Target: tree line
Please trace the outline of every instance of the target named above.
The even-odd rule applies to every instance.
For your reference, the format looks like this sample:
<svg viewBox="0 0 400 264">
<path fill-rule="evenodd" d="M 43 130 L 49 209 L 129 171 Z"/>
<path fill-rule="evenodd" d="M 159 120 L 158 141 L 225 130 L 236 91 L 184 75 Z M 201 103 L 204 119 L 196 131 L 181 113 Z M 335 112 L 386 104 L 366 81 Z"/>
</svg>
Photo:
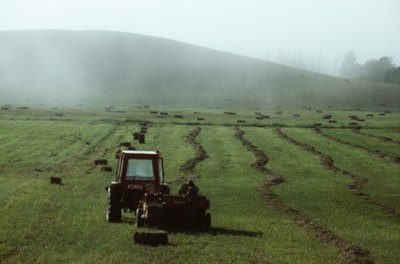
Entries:
<svg viewBox="0 0 400 264">
<path fill-rule="evenodd" d="M 341 66 L 340 75 L 343 77 L 353 79 L 362 79 L 379 82 L 391 83 L 395 83 L 400 84 L 400 67 L 393 63 L 392 57 L 384 56 L 378 59 L 373 59 L 367 60 L 364 64 L 358 63 L 354 52 L 350 52 L 345 55 Z"/>
</svg>

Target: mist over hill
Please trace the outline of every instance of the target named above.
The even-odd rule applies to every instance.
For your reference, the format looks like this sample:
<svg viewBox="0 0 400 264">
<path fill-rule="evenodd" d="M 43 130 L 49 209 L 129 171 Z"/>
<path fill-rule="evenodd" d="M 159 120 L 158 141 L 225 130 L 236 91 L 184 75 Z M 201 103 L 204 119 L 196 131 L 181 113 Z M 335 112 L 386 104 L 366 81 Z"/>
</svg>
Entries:
<svg viewBox="0 0 400 264">
<path fill-rule="evenodd" d="M 304 106 L 353 108 L 358 107 L 400 107 L 400 86 L 363 81 L 349 80 L 310 72 L 273 63 L 164 39 L 135 34 L 105 31 L 69 31 L 42 30 L 38 31 L 0 31 L 0 103 L 22 102 L 43 103 L 49 102 L 66 104 L 87 103 L 118 104 L 157 104 L 202 105 L 233 107 L 273 107 L 279 105 L 283 107 L 300 107 Z"/>
</svg>

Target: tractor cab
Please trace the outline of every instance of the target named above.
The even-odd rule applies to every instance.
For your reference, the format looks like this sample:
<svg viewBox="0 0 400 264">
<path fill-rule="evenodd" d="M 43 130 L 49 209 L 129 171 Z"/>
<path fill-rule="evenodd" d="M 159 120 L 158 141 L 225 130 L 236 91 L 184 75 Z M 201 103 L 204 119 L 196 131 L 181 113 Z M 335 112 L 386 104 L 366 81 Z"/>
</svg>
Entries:
<svg viewBox="0 0 400 264">
<path fill-rule="evenodd" d="M 150 151 L 122 150 L 118 149 L 116 155 L 118 161 L 115 181 L 110 183 L 112 185 L 105 187 L 109 194 L 109 207 L 107 215 L 107 219 L 110 221 L 118 221 L 121 216 L 121 208 L 125 211 L 135 211 L 139 201 L 143 198 L 145 193 L 152 194 L 160 192 L 165 193 L 169 193 L 169 188 L 164 182 L 163 159 L 158 151 Z"/>
<path fill-rule="evenodd" d="M 163 163 L 163 159 L 158 151 L 147 151 L 125 150 L 117 150 L 117 154 L 118 162 L 116 176 L 116 182 L 120 183 L 124 187 L 140 190 L 140 189 L 152 187 L 156 191 L 161 185 L 165 185 L 164 180 Z"/>
</svg>

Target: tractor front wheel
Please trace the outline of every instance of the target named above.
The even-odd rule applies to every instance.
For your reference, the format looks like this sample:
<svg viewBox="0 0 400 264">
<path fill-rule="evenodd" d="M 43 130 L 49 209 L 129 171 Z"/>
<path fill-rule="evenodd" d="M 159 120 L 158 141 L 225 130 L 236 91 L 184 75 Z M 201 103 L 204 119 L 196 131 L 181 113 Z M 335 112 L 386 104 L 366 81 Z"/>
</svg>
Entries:
<svg viewBox="0 0 400 264">
<path fill-rule="evenodd" d="M 120 222 L 121 220 L 121 189 L 119 185 L 112 185 L 108 187 L 108 200 L 107 221 L 109 222 Z"/>
<path fill-rule="evenodd" d="M 135 223 L 136 227 L 143 227 L 144 223 L 142 216 L 143 212 L 142 209 L 138 208 L 137 207 L 136 214 L 136 218 Z"/>
<path fill-rule="evenodd" d="M 205 215 L 204 224 L 204 228 L 208 230 L 209 229 L 211 228 L 211 215 L 212 214 L 208 213 Z"/>
</svg>

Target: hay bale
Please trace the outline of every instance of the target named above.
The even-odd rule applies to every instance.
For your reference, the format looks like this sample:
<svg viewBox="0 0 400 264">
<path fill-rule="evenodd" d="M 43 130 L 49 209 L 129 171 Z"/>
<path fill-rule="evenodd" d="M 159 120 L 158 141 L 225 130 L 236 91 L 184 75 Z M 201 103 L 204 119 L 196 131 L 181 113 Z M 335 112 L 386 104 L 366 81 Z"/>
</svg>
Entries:
<svg viewBox="0 0 400 264">
<path fill-rule="evenodd" d="M 155 246 L 164 245 L 168 244 L 168 234 L 165 232 L 149 233 L 151 232 L 134 232 L 133 237 L 134 243 L 146 245 Z"/>
<path fill-rule="evenodd" d="M 131 145 L 131 143 L 129 142 L 122 142 L 121 141 L 120 146 L 130 147 Z"/>
<path fill-rule="evenodd" d="M 237 120 L 237 123 L 246 123 L 246 121 L 244 120 Z"/>
<path fill-rule="evenodd" d="M 332 117 L 332 115 L 328 114 L 329 115 L 325 115 L 324 114 L 323 119 L 331 119 Z"/>
<path fill-rule="evenodd" d="M 141 144 L 145 144 L 145 134 L 139 134 L 139 143 Z"/>
<path fill-rule="evenodd" d="M 134 132 L 136 133 L 133 133 L 134 140 L 138 140 L 139 138 L 139 134 L 141 133 L 138 132 Z"/>
<path fill-rule="evenodd" d="M 53 184 L 57 184 L 61 185 L 62 183 L 62 179 L 58 177 L 55 177 L 51 176 L 50 179 L 50 183 Z"/>
<path fill-rule="evenodd" d="M 112 172 L 112 167 L 103 167 L 102 166 L 101 171 Z"/>
<path fill-rule="evenodd" d="M 199 121 L 204 121 L 206 119 L 202 117 L 200 117 L 196 119 Z"/>
<path fill-rule="evenodd" d="M 94 160 L 94 164 L 95 166 L 98 165 L 107 165 L 108 163 L 109 162 L 105 159 L 97 159 L 99 160 Z"/>
</svg>

